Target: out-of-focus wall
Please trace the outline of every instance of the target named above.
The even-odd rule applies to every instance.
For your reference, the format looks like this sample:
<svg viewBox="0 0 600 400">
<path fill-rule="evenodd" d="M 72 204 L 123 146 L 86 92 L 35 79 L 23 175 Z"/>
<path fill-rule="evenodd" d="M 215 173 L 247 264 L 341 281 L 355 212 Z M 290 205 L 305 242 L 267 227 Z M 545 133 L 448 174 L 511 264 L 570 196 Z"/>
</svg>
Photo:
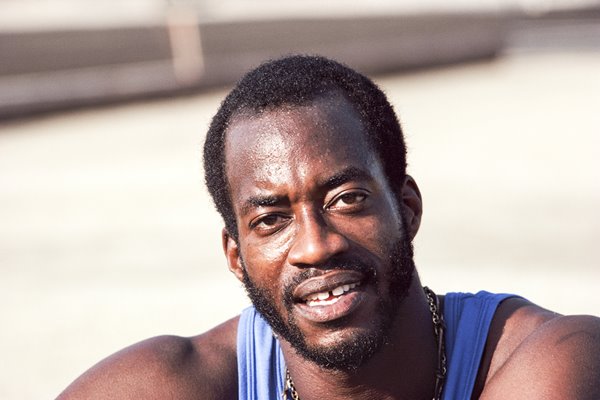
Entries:
<svg viewBox="0 0 600 400">
<path fill-rule="evenodd" d="M 267 1 L 253 3 L 251 10 L 245 2 L 161 2 L 89 3 L 56 2 L 65 9 L 71 6 L 80 13 L 68 12 L 60 19 L 60 12 L 47 20 L 32 4 L 48 7 L 52 2 L 42 3 L 29 1 L 19 5 L 9 2 L 13 9 L 0 3 L 0 19 L 10 23 L 0 24 L 0 53 L 5 55 L 0 65 L 0 117 L 116 101 L 125 99 L 168 94 L 227 84 L 237 80 L 244 71 L 264 60 L 291 53 L 318 53 L 338 59 L 368 73 L 446 64 L 495 56 L 504 44 L 509 16 L 506 9 L 498 7 L 474 7 L 456 6 L 439 10 L 428 7 L 403 7 L 391 2 L 376 3 L 368 8 L 353 8 L 334 1 L 326 9 L 305 4 L 291 8 Z M 16 17 L 17 21 L 9 21 L 7 10 Z M 97 19 L 92 18 L 88 7 L 97 12 Z M 40 25 L 32 24 L 31 20 L 38 20 Z"/>
</svg>

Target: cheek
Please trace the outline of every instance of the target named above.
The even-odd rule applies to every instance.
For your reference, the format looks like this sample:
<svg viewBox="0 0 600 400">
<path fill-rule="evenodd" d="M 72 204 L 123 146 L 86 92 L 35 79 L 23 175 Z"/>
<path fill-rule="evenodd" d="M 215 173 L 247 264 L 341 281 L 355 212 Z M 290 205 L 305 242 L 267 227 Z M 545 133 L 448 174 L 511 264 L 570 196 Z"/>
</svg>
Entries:
<svg viewBox="0 0 600 400">
<path fill-rule="evenodd" d="M 281 235 L 267 240 L 255 240 L 245 243 L 242 249 L 242 254 L 248 273 L 253 280 L 260 281 L 262 285 L 267 284 L 274 284 L 283 280 L 287 256 L 289 248 L 290 238 Z"/>
<path fill-rule="evenodd" d="M 395 213 L 387 212 L 375 212 L 371 214 L 350 222 L 341 227 L 348 238 L 382 257 L 387 257 L 391 245 L 397 243 L 402 234 L 402 224 L 399 217 Z"/>
</svg>

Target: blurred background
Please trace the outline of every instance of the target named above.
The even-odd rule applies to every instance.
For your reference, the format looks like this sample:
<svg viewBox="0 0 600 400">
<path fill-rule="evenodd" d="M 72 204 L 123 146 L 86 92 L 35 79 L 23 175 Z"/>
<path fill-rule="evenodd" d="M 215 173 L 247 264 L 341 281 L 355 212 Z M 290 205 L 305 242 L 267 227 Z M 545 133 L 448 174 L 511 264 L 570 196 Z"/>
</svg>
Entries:
<svg viewBox="0 0 600 400">
<path fill-rule="evenodd" d="M 0 399 L 51 399 L 93 363 L 129 344 L 158 334 L 195 335 L 238 313 L 248 303 L 240 285 L 227 270 L 220 246 L 221 222 L 205 191 L 201 166 L 201 149 L 205 131 L 222 98 L 241 73 L 267 58 L 292 53 L 317 53 L 336 58 L 373 77 L 388 95 L 400 116 L 409 146 L 409 171 L 419 183 L 424 199 L 424 219 L 415 243 L 417 265 L 423 282 L 438 292 L 485 290 L 517 293 L 560 313 L 600 314 L 599 277 L 600 235 L 600 1 L 484 1 L 370 2 L 314 1 L 294 2 L 224 0 L 166 1 L 0 0 L 0 355 Z"/>
</svg>

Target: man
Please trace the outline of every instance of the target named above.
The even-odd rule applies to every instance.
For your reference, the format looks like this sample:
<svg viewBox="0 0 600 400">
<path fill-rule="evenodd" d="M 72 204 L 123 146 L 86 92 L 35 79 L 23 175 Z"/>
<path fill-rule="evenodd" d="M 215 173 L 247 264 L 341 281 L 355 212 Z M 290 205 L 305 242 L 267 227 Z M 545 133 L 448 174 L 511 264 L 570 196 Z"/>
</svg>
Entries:
<svg viewBox="0 0 600 400">
<path fill-rule="evenodd" d="M 423 288 L 413 263 L 411 243 L 419 228 L 422 211 L 421 195 L 413 178 L 406 174 L 405 148 L 400 126 L 386 97 L 369 79 L 338 63 L 320 57 L 292 56 L 264 64 L 245 76 L 226 98 L 211 124 L 205 144 L 204 160 L 207 186 L 225 223 L 221 239 L 229 268 L 243 283 L 254 305 L 238 316 L 194 338 L 160 337 L 137 344 L 106 359 L 79 378 L 59 398 L 64 399 L 293 399 L 600 399 L 600 320 L 591 316 L 559 316 L 519 297 L 481 292 L 474 295 L 452 293 L 437 297 L 429 288 Z"/>
</svg>

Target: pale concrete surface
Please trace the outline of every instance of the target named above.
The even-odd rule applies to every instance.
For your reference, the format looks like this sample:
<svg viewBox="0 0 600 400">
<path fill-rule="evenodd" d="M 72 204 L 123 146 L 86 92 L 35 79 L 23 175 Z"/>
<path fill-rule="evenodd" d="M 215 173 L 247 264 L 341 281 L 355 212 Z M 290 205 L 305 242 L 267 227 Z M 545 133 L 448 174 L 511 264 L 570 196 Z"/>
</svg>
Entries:
<svg viewBox="0 0 600 400">
<path fill-rule="evenodd" d="M 72 112 L 0 125 L 0 355 L 0 399 L 50 399 L 97 360 L 129 344 L 159 334 L 194 335 L 233 315 L 247 303 L 242 290 L 226 270 L 219 243 L 220 222 L 203 188 L 200 157 L 204 131 L 224 92 L 213 92 L 182 98 Z M 482 289 L 520 293 L 558 312 L 600 314 L 599 277 L 600 246 L 600 113 L 600 53 L 512 54 L 492 62 L 378 78 L 401 116 L 409 146 L 410 171 L 419 183 L 424 197 L 425 213 L 421 232 L 416 240 L 416 260 L 424 282 L 438 292 Z"/>
</svg>

